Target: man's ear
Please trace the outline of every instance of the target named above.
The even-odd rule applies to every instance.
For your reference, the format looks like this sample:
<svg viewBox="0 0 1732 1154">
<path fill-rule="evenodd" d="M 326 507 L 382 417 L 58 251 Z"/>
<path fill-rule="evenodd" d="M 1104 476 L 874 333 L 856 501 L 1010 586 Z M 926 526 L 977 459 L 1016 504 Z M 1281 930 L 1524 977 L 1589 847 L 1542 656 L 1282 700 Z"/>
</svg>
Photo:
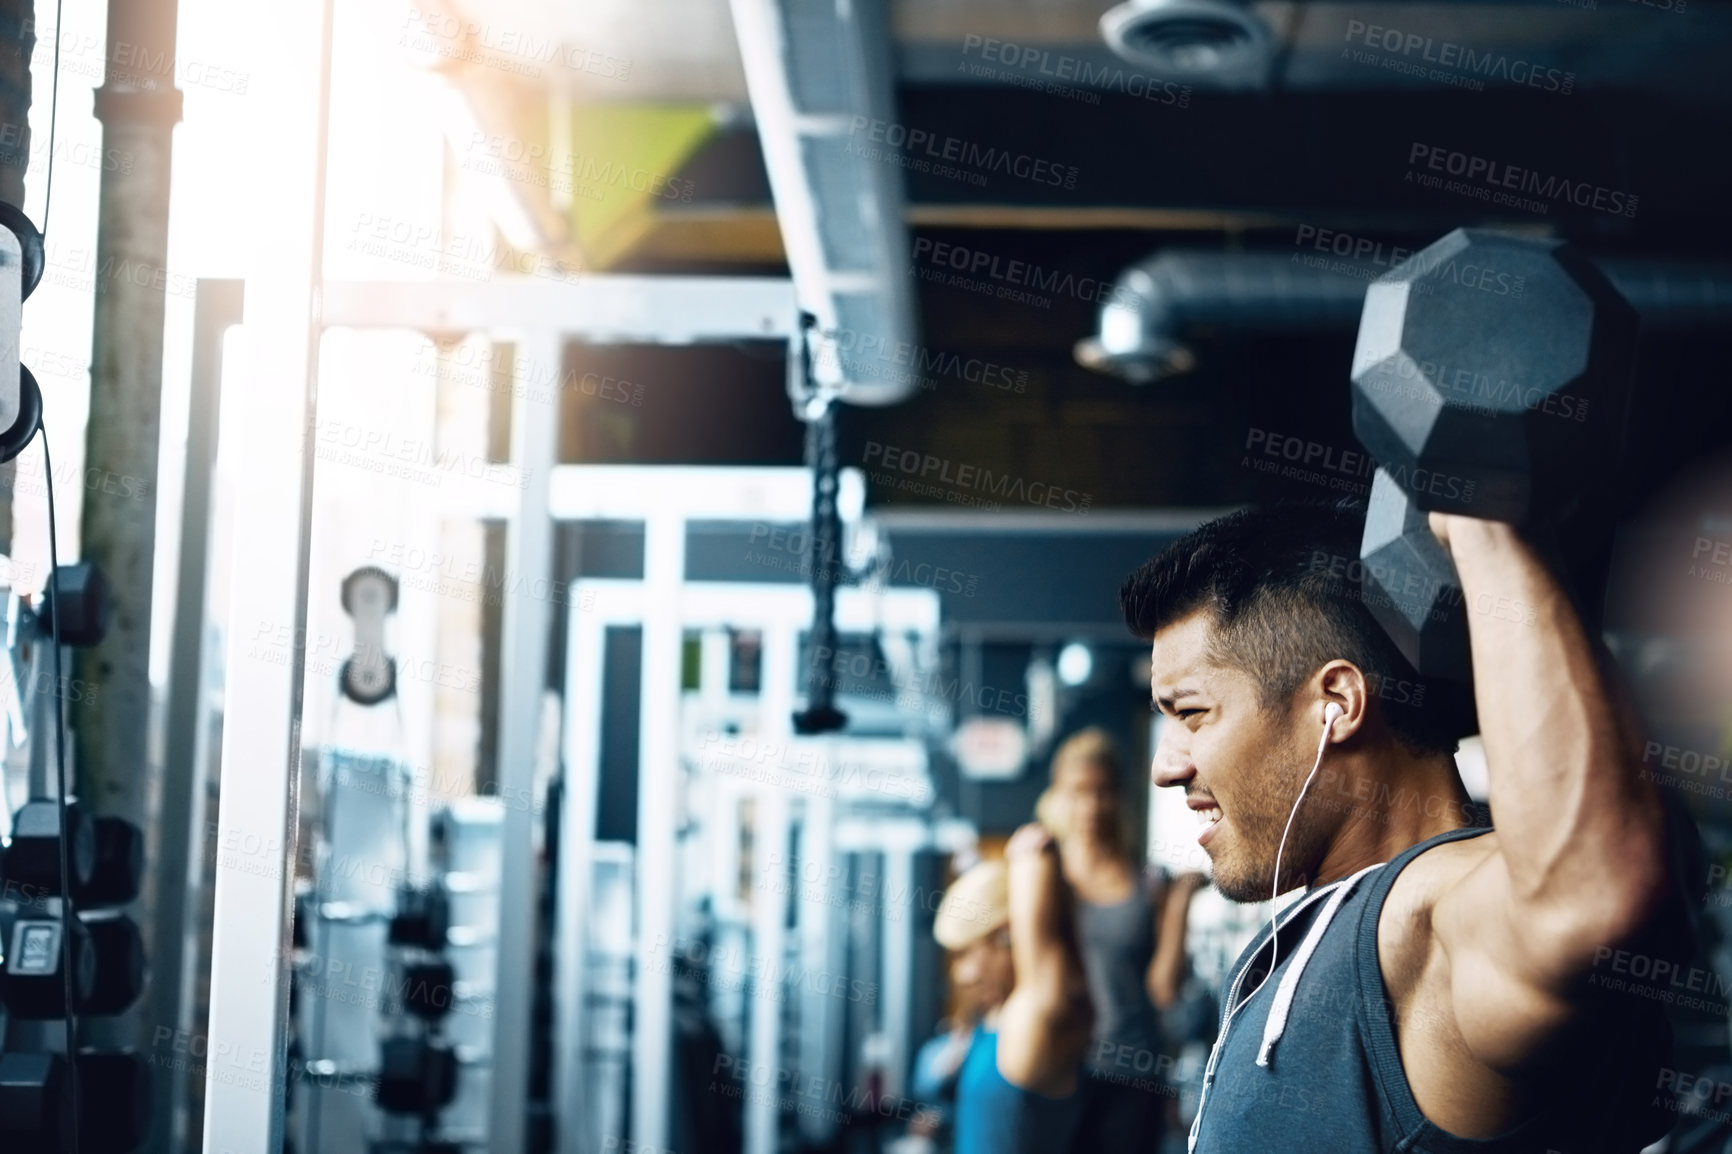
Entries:
<svg viewBox="0 0 1732 1154">
<path fill-rule="evenodd" d="M 1327 663 L 1314 675 L 1312 692 L 1307 699 L 1322 706 L 1312 717 L 1320 727 L 1327 726 L 1331 742 L 1342 742 L 1357 734 L 1365 722 L 1371 697 L 1375 694 L 1374 674 L 1367 674 L 1351 662 L 1337 658 Z M 1325 722 L 1332 707 L 1340 712 L 1331 722 Z"/>
</svg>

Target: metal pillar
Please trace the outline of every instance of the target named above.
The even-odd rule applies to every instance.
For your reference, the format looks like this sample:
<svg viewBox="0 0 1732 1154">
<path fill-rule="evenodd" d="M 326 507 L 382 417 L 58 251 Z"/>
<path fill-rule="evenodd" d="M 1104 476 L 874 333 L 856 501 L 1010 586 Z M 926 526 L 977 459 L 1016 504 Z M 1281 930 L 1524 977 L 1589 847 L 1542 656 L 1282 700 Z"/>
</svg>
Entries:
<svg viewBox="0 0 1732 1154">
<path fill-rule="evenodd" d="M 679 789 L 678 737 L 675 726 L 677 697 L 662 687 L 679 686 L 682 630 L 678 613 L 685 573 L 685 521 L 677 517 L 652 518 L 645 524 L 644 587 L 648 602 L 663 609 L 644 620 L 642 647 L 642 692 L 637 840 L 636 920 L 640 953 L 643 942 L 673 941 L 675 920 L 672 896 L 676 891 L 675 865 L 676 817 L 671 801 Z M 670 1122 L 667 1088 L 671 1081 L 673 1040 L 671 1035 L 672 967 L 639 966 L 636 991 L 638 1013 L 632 1040 L 632 1139 L 646 1149 L 666 1149 Z"/>
<path fill-rule="evenodd" d="M 197 287 L 180 551 L 165 718 L 160 835 L 152 865 L 158 880 L 153 911 L 152 981 L 147 992 L 147 1020 L 180 1032 L 191 1032 L 190 1012 L 195 971 L 187 959 L 198 957 L 200 893 L 203 877 L 210 709 L 205 660 L 213 485 L 219 423 L 223 339 L 242 318 L 242 281 L 201 279 Z M 167 1062 L 154 1071 L 150 1135 L 144 1148 L 154 1151 L 185 1150 L 186 1070 Z"/>
<path fill-rule="evenodd" d="M 283 1139 L 293 875 L 296 851 L 313 453 L 309 435 L 316 413 L 316 287 L 320 285 L 333 0 L 318 5 L 254 11 L 276 48 L 261 60 L 252 95 L 261 107 L 255 138 L 269 155 L 277 205 L 270 226 L 256 231 L 246 290 L 247 379 L 230 426 L 249 459 L 234 481 L 235 556 L 227 647 L 207 1050 L 203 1149 L 208 1154 L 278 1152 Z M 261 634 L 287 638 L 285 662 L 262 659 L 252 647 Z"/>
<path fill-rule="evenodd" d="M 104 152 L 130 157 L 131 165 L 103 166 L 100 186 L 88 424 L 85 436 L 85 464 L 102 476 L 136 478 L 143 484 L 111 495 L 103 485 L 85 486 L 82 519 L 82 556 L 101 565 L 113 591 L 115 614 L 101 644 L 75 653 L 77 676 L 103 686 L 101 695 L 78 695 L 70 710 L 77 754 L 77 794 L 97 812 L 126 818 L 146 832 L 146 861 L 155 863 L 159 846 L 157 775 L 148 760 L 151 695 L 149 665 L 162 371 L 172 129 L 181 117 L 181 92 L 173 85 L 177 0 L 110 0 L 105 83 L 95 92 L 95 115 L 102 124 Z M 88 1040 L 141 1045 L 141 1013 L 135 1010 L 118 1019 L 91 1023 Z M 159 927 L 151 915 L 159 870 L 151 868 L 140 897 L 147 955 L 155 950 Z"/>
<path fill-rule="evenodd" d="M 529 1078 L 530 999 L 500 996 L 504 990 L 532 990 L 535 978 L 539 803 L 505 805 L 502 846 L 510 848 L 501 861 L 499 918 L 489 1128 L 490 1149 L 501 1154 L 517 1154 L 524 1149 Z M 535 596 L 507 597 L 503 609 L 497 794 L 508 799 L 535 797 L 535 761 L 541 729 L 551 617 L 550 602 Z M 532 588 L 537 581 L 552 579 L 553 526 L 546 482 L 556 461 L 557 391 L 526 390 L 512 399 L 512 462 L 533 482 L 523 486 L 520 512 L 507 526 L 506 570 Z M 544 329 L 516 346 L 518 364 L 560 365 L 563 341 Z"/>
</svg>

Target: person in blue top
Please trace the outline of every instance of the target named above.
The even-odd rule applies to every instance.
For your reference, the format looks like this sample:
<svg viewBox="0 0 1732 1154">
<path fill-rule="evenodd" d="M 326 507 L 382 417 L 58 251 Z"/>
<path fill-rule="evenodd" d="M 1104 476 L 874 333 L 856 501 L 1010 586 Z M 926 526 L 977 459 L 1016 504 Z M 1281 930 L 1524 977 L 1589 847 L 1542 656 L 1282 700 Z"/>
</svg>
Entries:
<svg viewBox="0 0 1732 1154">
<path fill-rule="evenodd" d="M 982 861 L 963 873 L 946 892 L 935 917 L 934 936 L 951 954 L 951 974 L 961 996 L 984 1011 L 975 1030 L 957 1082 L 954 1133 L 954 1154 L 1063 1154 L 1076 1130 L 1081 1104 L 1079 1068 L 1093 1025 L 1093 1011 L 1076 946 L 1071 900 L 1052 838 L 1037 824 L 1020 828 L 1007 843 L 1005 862 Z"/>
<path fill-rule="evenodd" d="M 1519 528 L 1431 512 L 1429 528 L 1455 559 L 1471 634 L 1472 696 L 1416 674 L 1360 601 L 1357 568 L 1364 512 L 1349 504 L 1249 508 L 1203 525 L 1130 576 L 1120 593 L 1126 623 L 1151 645 L 1151 698 L 1165 718 L 1152 768 L 1156 784 L 1185 791 L 1220 893 L 1246 903 L 1299 889 L 1233 966 L 1189 1144 L 1192 1154 L 1374 1154 L 1632 1154 L 1668 1130 L 1670 1032 L 1662 1014 L 1688 958 L 1664 802 L 1642 767 L 1640 733 L 1605 649 L 1584 626 L 1563 586 Z M 1475 708 L 1489 774 L 1490 829 L 1462 786 L 1453 757 L 1459 737 L 1474 731 Z"/>
</svg>

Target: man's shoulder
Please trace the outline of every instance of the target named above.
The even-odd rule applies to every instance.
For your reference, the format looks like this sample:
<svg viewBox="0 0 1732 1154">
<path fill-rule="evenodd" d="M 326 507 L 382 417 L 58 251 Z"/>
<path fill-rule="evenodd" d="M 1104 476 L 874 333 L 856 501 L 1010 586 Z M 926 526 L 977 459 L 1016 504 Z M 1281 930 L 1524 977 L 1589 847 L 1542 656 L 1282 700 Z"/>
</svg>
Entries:
<svg viewBox="0 0 1732 1154">
<path fill-rule="evenodd" d="M 1426 849 L 1408 862 L 1391 884 L 1378 919 L 1378 948 L 1384 974 L 1392 995 L 1399 995 L 1405 977 L 1417 977 L 1431 949 L 1432 914 L 1439 900 L 1498 853 L 1500 835 L 1493 829 L 1476 836 L 1443 842 Z"/>
</svg>

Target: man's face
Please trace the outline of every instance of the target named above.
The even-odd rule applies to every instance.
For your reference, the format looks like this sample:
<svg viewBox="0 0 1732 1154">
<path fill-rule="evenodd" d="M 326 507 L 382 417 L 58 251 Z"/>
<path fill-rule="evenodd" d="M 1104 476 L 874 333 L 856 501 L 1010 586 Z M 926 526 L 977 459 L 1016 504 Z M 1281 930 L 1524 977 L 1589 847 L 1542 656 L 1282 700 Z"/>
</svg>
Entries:
<svg viewBox="0 0 1732 1154">
<path fill-rule="evenodd" d="M 1212 627 L 1212 614 L 1203 608 L 1158 631 L 1152 642 L 1151 687 L 1154 703 L 1166 717 L 1151 771 L 1155 785 L 1184 788 L 1187 804 L 1200 815 L 1200 844 L 1211 857 L 1215 886 L 1230 899 L 1243 902 L 1268 900 L 1271 894 L 1277 850 L 1293 806 L 1311 766 L 1311 750 L 1305 745 L 1321 733 L 1304 734 L 1286 710 L 1263 710 L 1255 683 L 1247 672 L 1210 662 L 1206 650 Z M 1314 813 L 1309 823 L 1302 813 L 1294 823 L 1281 856 L 1282 893 L 1313 872 L 1327 842 L 1329 820 Z"/>
<path fill-rule="evenodd" d="M 1000 928 L 952 954 L 951 977 L 961 1002 L 973 1006 L 980 1014 L 995 1009 L 1007 999 L 1015 984 L 1008 926 Z"/>
</svg>

